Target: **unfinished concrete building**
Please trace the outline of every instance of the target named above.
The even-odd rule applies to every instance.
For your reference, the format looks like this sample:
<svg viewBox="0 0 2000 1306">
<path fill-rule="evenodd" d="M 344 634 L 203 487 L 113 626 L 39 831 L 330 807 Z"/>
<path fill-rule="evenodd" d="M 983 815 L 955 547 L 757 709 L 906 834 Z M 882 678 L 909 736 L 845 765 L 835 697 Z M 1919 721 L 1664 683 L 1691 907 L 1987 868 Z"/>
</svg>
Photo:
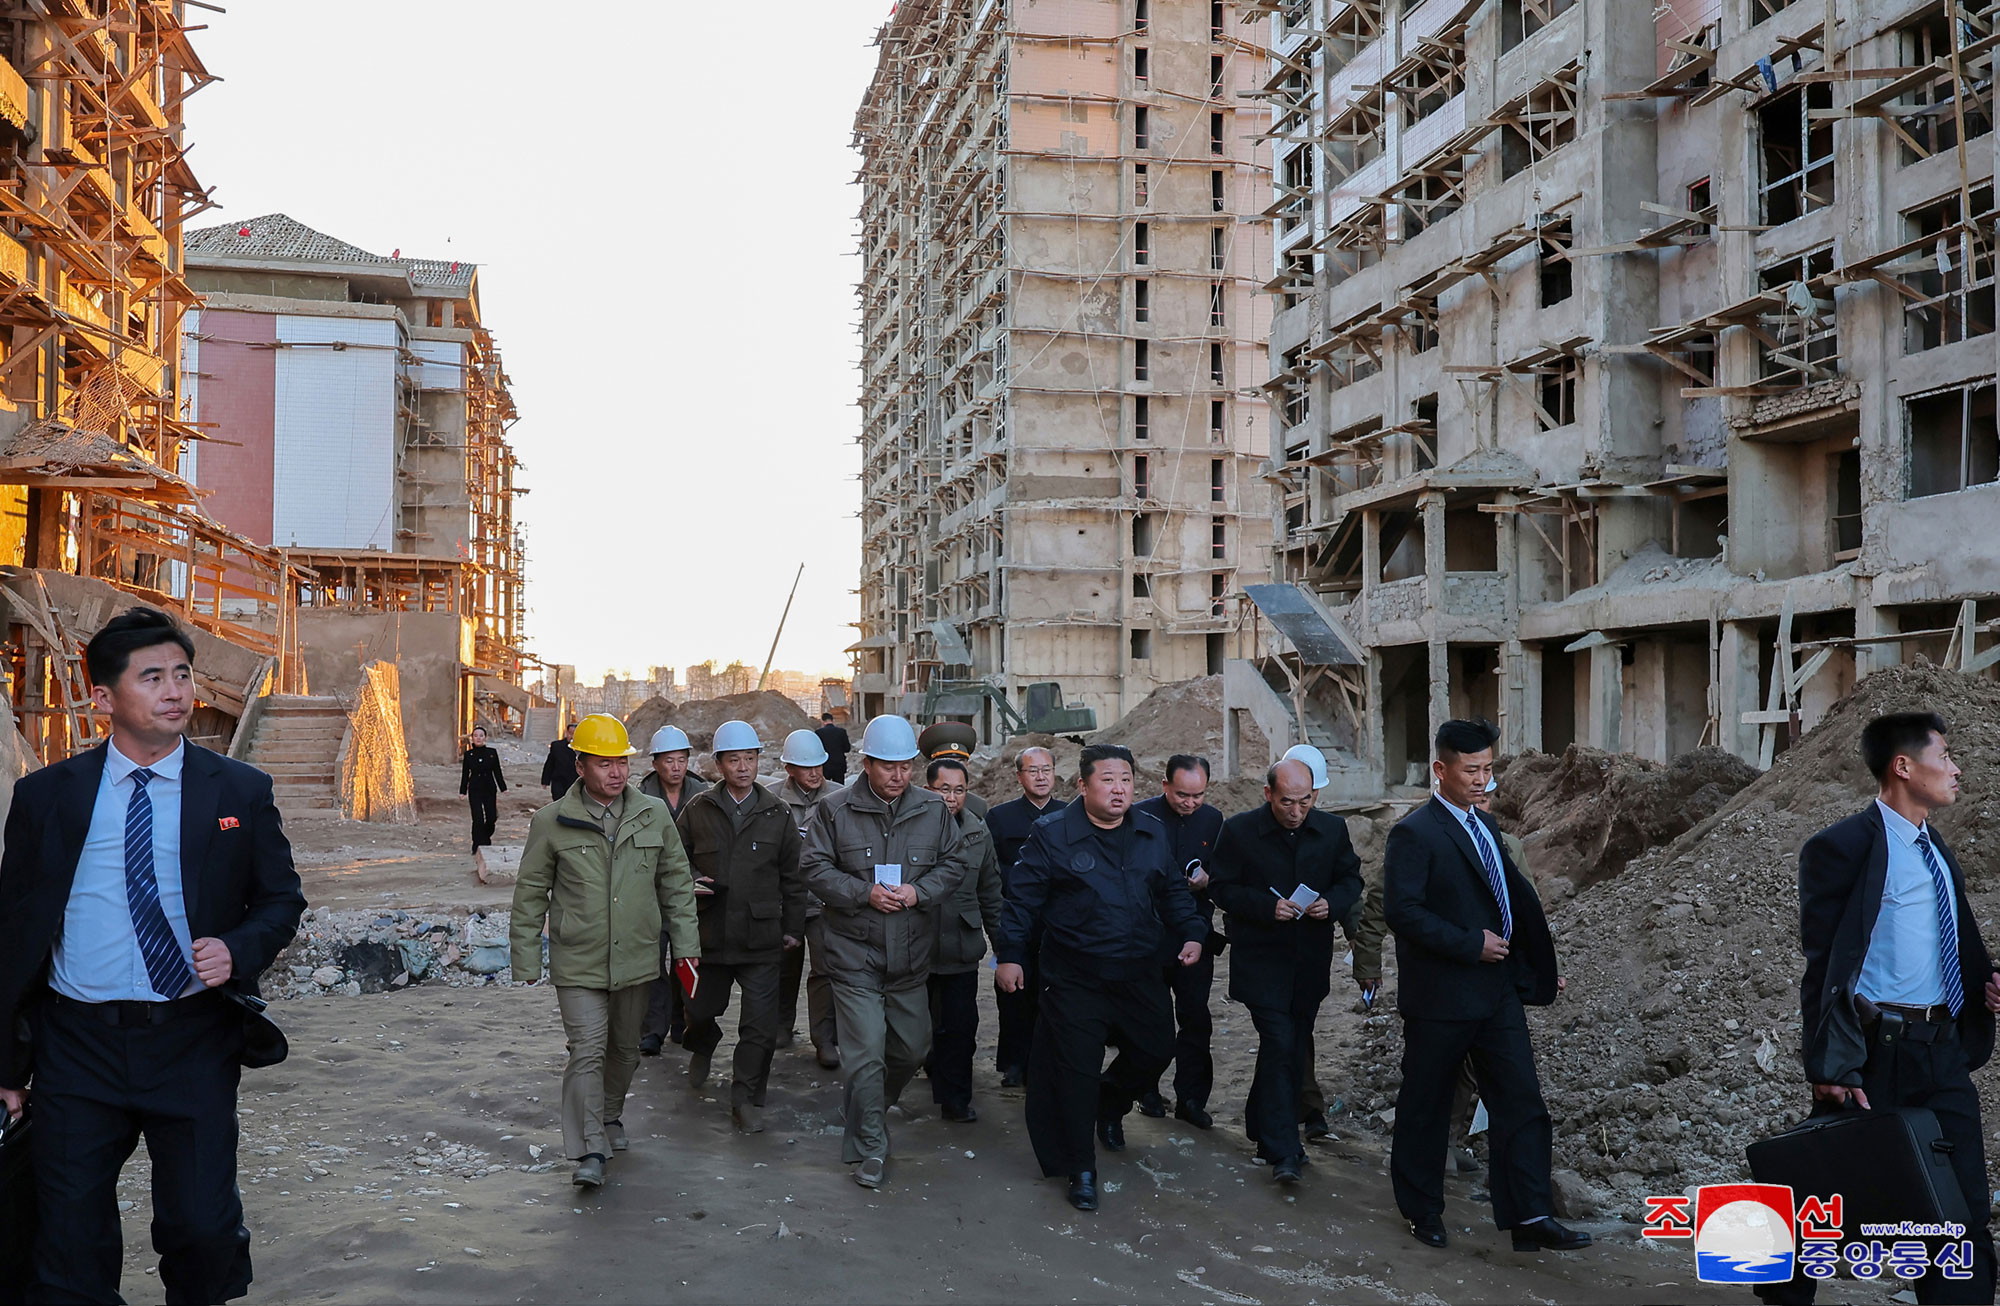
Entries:
<svg viewBox="0 0 2000 1306">
<path fill-rule="evenodd" d="M 1355 764 L 1389 787 L 1419 780 L 1431 730 L 1446 715 L 1484 714 L 1502 727 L 1504 751 L 1585 743 L 1662 759 L 1707 742 L 1763 765 L 1869 669 L 1920 653 L 1975 670 L 1996 660 L 1986 626 L 2000 614 L 2000 553 L 1986 524 L 2000 507 L 1994 397 L 1992 76 L 1999 4 L 1976 0 L 1282 0 L 1271 12 L 1275 250 L 1270 361 L 1279 571 L 1328 615 L 1354 665 L 1318 667 L 1357 692 L 1305 707 L 1340 726 Z M 1270 712 L 1255 675 L 1231 678 L 1233 710 Z"/>
<path fill-rule="evenodd" d="M 528 703 L 522 623 L 523 549 L 512 517 L 518 464 L 505 434 L 516 416 L 499 350 L 480 314 L 478 268 L 468 262 L 377 255 L 278 214 L 187 232 L 188 277 L 204 306 L 190 316 L 183 357 L 189 412 L 216 441 L 201 449 L 189 468 L 213 515 L 248 537 L 271 543 L 302 570 L 298 590 L 311 681 L 319 692 L 351 693 L 366 662 L 385 658 L 400 663 L 412 755 L 427 761 L 451 760 L 483 697 L 486 718 L 516 722 Z"/>
<path fill-rule="evenodd" d="M 1109 724 L 1160 683 L 1219 670 L 1236 624 L 1235 593 L 1269 573 L 1269 490 L 1255 475 L 1267 454 L 1266 405 L 1259 389 L 1269 308 L 1260 291 L 1269 262 L 1267 109 L 1244 96 L 1264 80 L 1263 21 L 1238 3 L 1203 0 L 917 0 L 900 4 L 879 34 L 879 64 L 856 119 L 861 164 L 862 506 L 864 559 L 854 693 L 858 715 L 921 711 L 933 682 L 987 680 L 1018 704 L 1022 685 L 1051 679 Z M 969 695 L 934 706 L 994 732 L 993 705 Z"/>
</svg>

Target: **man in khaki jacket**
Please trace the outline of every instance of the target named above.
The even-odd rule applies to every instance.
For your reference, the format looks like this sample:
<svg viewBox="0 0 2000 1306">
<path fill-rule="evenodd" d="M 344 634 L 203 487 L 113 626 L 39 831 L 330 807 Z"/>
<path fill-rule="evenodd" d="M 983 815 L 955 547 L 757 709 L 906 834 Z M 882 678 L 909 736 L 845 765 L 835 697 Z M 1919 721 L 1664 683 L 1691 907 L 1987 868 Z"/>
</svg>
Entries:
<svg viewBox="0 0 2000 1306">
<path fill-rule="evenodd" d="M 580 782 L 533 817 L 513 896 L 510 936 L 514 982 L 534 982 L 540 978 L 540 938 L 545 917 L 550 949 L 549 980 L 554 985 L 569 1050 L 561 1084 L 565 1153 L 580 1162 L 572 1182 L 585 1188 L 602 1185 L 607 1156 L 628 1146 L 621 1113 L 638 1058 L 638 1045 L 651 983 L 660 973 L 659 939 L 664 919 L 682 981 L 695 989 L 700 951 L 691 874 L 666 804 L 627 787 L 632 746 L 617 718 L 597 713 L 579 723 L 572 746 L 577 756 Z"/>
<path fill-rule="evenodd" d="M 870 720 L 861 742 L 862 775 L 819 805 L 808 828 L 803 864 L 809 888 L 825 903 L 822 920 L 845 1082 L 843 1160 L 859 1164 L 854 1179 L 865 1188 L 881 1185 L 890 1143 L 883 1116 L 926 1057 L 932 1039 L 926 985 L 936 947 L 937 918 L 928 907 L 950 897 L 968 871 L 956 823 L 941 797 L 910 784 L 918 746 L 908 721 L 887 715 Z"/>
<path fill-rule="evenodd" d="M 807 997 L 809 1034 L 819 1066 L 837 1070 L 840 1060 L 831 984 L 825 970 L 825 939 L 821 923 L 822 903 L 808 892 L 805 929 L 805 947 L 787 952 L 780 980 L 781 1032 L 778 1044 L 781 1048 L 789 1045 L 796 1022 L 798 992 L 802 979 Z M 815 731 L 800 729 L 788 734 L 781 757 L 788 779 L 774 791 L 788 809 L 803 840 L 817 806 L 841 787 L 826 778 L 824 769 L 829 756 Z"/>
</svg>

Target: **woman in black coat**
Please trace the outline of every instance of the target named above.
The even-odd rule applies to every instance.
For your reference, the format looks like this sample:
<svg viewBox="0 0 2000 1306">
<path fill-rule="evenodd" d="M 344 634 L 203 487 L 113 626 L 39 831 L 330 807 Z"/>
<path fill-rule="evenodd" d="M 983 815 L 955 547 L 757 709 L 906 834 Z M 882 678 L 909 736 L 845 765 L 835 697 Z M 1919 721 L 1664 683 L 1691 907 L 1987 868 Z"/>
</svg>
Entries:
<svg viewBox="0 0 2000 1306">
<path fill-rule="evenodd" d="M 497 794 L 507 789 L 497 752 L 486 744 L 486 733 L 483 727 L 475 727 L 471 737 L 471 744 L 462 755 L 461 795 L 468 797 L 472 816 L 472 837 L 476 876 L 481 884 L 489 881 L 482 848 L 490 845 L 497 821 Z"/>
</svg>

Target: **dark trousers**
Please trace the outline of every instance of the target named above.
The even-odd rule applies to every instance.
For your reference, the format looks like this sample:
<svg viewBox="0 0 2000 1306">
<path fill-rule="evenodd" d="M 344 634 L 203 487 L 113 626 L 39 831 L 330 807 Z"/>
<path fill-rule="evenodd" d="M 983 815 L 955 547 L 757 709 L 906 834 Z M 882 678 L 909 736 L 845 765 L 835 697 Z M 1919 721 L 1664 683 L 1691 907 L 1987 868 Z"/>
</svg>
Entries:
<svg viewBox="0 0 2000 1306">
<path fill-rule="evenodd" d="M 1208 1005 L 1214 976 L 1214 958 L 1205 948 L 1202 957 L 1194 966 L 1182 966 L 1176 961 L 1165 964 L 1162 975 L 1171 997 L 1176 1029 L 1173 1085 L 1177 1101 L 1205 1108 L 1213 1086 L 1212 1030 L 1214 1022 Z M 1158 1094 L 1157 1081 L 1150 1091 Z"/>
<path fill-rule="evenodd" d="M 557 779 L 550 784 L 551 801 L 559 801 L 576 782 L 575 777 Z"/>
<path fill-rule="evenodd" d="M 1027 1072 L 1026 1121 L 1034 1151 L 1045 1176 L 1071 1175 L 1096 1169 L 1094 1127 L 1100 1122 L 1121 1120 L 1139 1096 L 1157 1082 L 1173 1053 L 1173 1017 L 1167 994 L 1151 965 L 1138 967 L 1129 978 L 1106 978 L 1074 971 L 1043 954 L 1043 984 Z M 1103 1066 L 1106 1048 L 1118 1049 L 1109 1068 Z"/>
<path fill-rule="evenodd" d="M 29 1299 L 39 1303 L 117 1303 L 122 1264 L 122 1236 L 116 1184 L 121 1169 L 143 1135 L 151 1161 L 154 1216 L 151 1233 L 166 1303 L 215 1303 L 245 1295 L 252 1278 L 249 1237 L 236 1178 L 238 1057 L 242 1044 L 241 1017 L 219 997 L 196 999 L 198 1006 L 160 1025 L 123 1027 L 102 1023 L 99 1010 L 50 996 L 37 1014 L 32 1141 L 40 1222 Z"/>
<path fill-rule="evenodd" d="M 727 1007 L 732 986 L 741 989 L 737 1046 L 734 1051 L 731 1105 L 765 1105 L 767 1083 L 779 1031 L 779 978 L 781 961 L 775 960 L 736 964 L 703 961 L 694 997 L 686 999 L 687 1022 L 684 1046 L 692 1054 L 711 1056 L 723 1037 L 719 1019 Z"/>
<path fill-rule="evenodd" d="M 802 981 L 806 991 L 810 1039 L 816 1052 L 836 1047 L 838 1042 L 831 981 L 824 971 L 824 934 L 820 916 L 807 919 L 802 947 L 785 952 L 780 979 L 780 1029 L 787 1036 L 796 1030 L 798 996 Z"/>
<path fill-rule="evenodd" d="M 1460 1065 L 1470 1055 L 1489 1120 L 1489 1185 L 1496 1226 L 1508 1230 L 1526 1219 L 1553 1214 L 1550 1180 L 1552 1124 L 1540 1091 L 1524 1009 L 1511 993 L 1500 1010 L 1483 1020 L 1453 1021 L 1406 1018 L 1402 1084 L 1397 1101 L 1391 1153 L 1392 1186 L 1400 1212 L 1414 1222 L 1438 1220 L 1444 1209 L 1443 1177 Z"/>
<path fill-rule="evenodd" d="M 492 844 L 497 821 L 497 790 L 491 786 L 474 784 L 467 790 L 472 822 L 472 843 L 475 850 Z"/>
<path fill-rule="evenodd" d="M 680 1042 L 684 1036 L 687 1024 L 684 996 L 674 971 L 669 934 L 664 929 L 660 935 L 661 976 L 652 982 L 642 1035 Z"/>
<path fill-rule="evenodd" d="M 932 973 L 928 981 L 930 1010 L 933 1026 L 931 1049 L 925 1065 L 934 1104 L 962 1109 L 970 1105 L 972 1094 L 972 1066 L 978 1030 L 977 998 L 979 978 L 977 969 L 947 974 Z"/>
<path fill-rule="evenodd" d="M 1317 1000 L 1310 1003 L 1297 1002 L 1291 1007 L 1249 1005 L 1249 1013 L 1259 1037 L 1255 1068 L 1245 1112 L 1245 1129 L 1259 1156 L 1273 1164 L 1305 1154 L 1300 1135 L 1302 1064 L 1311 1041 L 1319 1004 Z"/>
<path fill-rule="evenodd" d="M 1946 1026 L 1930 1044 L 1903 1037 L 1885 1048 L 1871 1030 L 1862 1086 L 1872 1107 L 1928 1108 L 1937 1117 L 1943 1139 L 1951 1144 L 1950 1159 L 1969 1213 L 1967 1235 L 1975 1247 L 1972 1279 L 1949 1281 L 1934 1272 L 1912 1283 L 1919 1303 L 1981 1303 L 1995 1300 L 1995 1253 L 1988 1222 L 1990 1208 L 1979 1101 L 1955 1027 Z M 1767 1302 L 1808 1305 L 1814 1301 L 1816 1284 L 1807 1276 L 1797 1274 L 1791 1283 L 1758 1287 L 1755 1292 Z M 1815 1098 L 1812 1115 L 1822 1115 L 1841 1109 Z M 1966 1001 L 1980 1000 L 1975 992 Z"/>
<path fill-rule="evenodd" d="M 996 1068 L 1003 1075 L 1010 1071 L 1025 1072 L 1031 1054 L 1040 1001 L 1042 979 L 1037 955 L 1032 952 L 1023 969 L 1024 979 L 1020 988 L 1010 994 L 995 988 L 998 1025 Z"/>
</svg>

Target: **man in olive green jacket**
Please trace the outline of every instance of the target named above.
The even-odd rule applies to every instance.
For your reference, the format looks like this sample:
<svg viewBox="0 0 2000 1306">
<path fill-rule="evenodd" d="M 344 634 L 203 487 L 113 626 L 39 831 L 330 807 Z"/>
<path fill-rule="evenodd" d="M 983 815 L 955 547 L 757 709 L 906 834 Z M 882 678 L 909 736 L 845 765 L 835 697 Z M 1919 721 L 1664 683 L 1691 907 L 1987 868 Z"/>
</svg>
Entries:
<svg viewBox="0 0 2000 1306">
<path fill-rule="evenodd" d="M 592 716 L 579 725 L 575 742 L 580 778 L 562 799 L 539 810 L 532 820 L 513 896 L 510 934 L 514 982 L 540 979 L 540 938 L 545 917 L 550 948 L 549 981 L 555 987 L 569 1050 L 561 1087 L 565 1153 L 581 1162 L 573 1182 L 592 1188 L 602 1183 L 605 1159 L 627 1147 L 621 1112 L 638 1059 L 638 1044 L 651 982 L 660 975 L 659 940 L 663 919 L 679 966 L 693 975 L 700 952 L 692 879 L 682 845 L 665 803 L 628 788 L 630 744 L 617 718 Z"/>
<path fill-rule="evenodd" d="M 926 909 L 950 896 L 968 872 L 956 823 L 940 796 L 910 784 L 917 750 L 914 732 L 903 718 L 882 715 L 869 722 L 861 744 L 862 772 L 848 787 L 820 802 L 808 828 L 803 865 L 809 889 L 824 903 L 823 923 L 845 1083 L 843 1160 L 858 1164 L 855 1181 L 870 1188 L 881 1185 L 890 1144 L 883 1116 L 925 1058 L 932 1039 L 926 989 L 937 938 L 936 914 Z"/>
</svg>

